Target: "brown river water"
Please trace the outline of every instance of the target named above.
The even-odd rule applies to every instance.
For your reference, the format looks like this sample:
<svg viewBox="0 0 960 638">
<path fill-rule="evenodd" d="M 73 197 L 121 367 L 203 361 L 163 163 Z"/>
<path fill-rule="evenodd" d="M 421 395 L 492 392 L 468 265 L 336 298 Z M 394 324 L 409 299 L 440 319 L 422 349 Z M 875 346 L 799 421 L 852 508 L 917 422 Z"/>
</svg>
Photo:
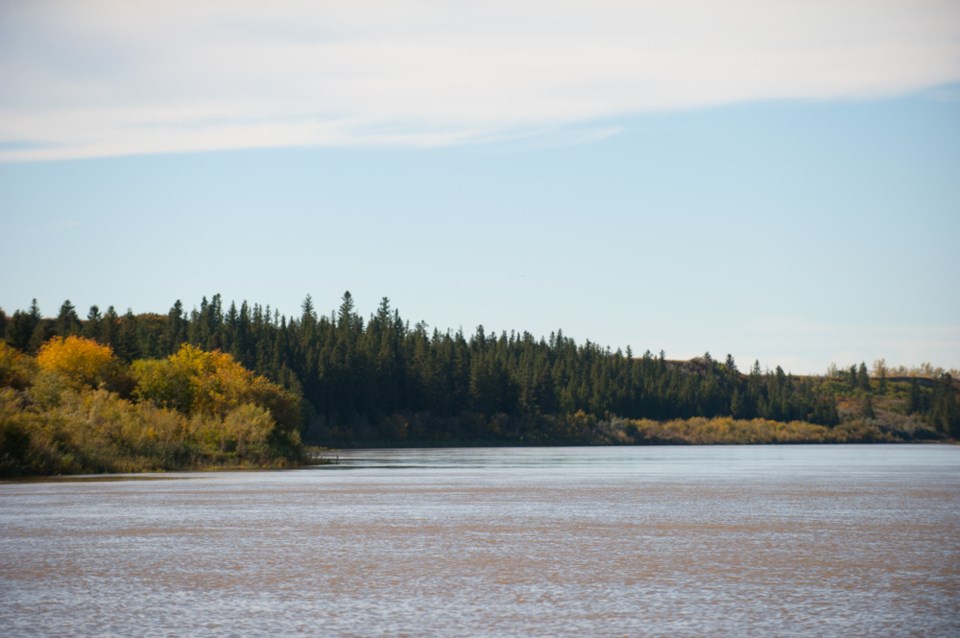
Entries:
<svg viewBox="0 0 960 638">
<path fill-rule="evenodd" d="M 960 636 L 960 447 L 939 445 L 792 446 L 362 450 L 340 452 L 338 465 L 279 472 L 175 474 L 105 481 L 81 480 L 0 484 L 0 636 L 209 636 L 298 635 L 337 636 Z"/>
</svg>

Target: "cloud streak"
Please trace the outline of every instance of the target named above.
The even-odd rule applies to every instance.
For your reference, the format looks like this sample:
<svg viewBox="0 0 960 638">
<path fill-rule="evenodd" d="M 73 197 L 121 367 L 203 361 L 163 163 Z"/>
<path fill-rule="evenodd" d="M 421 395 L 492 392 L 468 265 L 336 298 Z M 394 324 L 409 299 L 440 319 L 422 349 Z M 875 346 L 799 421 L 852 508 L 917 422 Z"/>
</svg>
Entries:
<svg viewBox="0 0 960 638">
<path fill-rule="evenodd" d="M 862 99 L 900 94 L 960 81 L 960 5 L 952 0 L 733 0 L 563 1 L 529 0 L 522 2 L 492 0 L 475 6 L 433 0 L 324 2 L 163 2 L 9 0 L 0 12 L 0 162 L 260 147 L 389 145 L 442 146 L 516 137 L 648 111 L 704 107 L 760 99 Z"/>
</svg>

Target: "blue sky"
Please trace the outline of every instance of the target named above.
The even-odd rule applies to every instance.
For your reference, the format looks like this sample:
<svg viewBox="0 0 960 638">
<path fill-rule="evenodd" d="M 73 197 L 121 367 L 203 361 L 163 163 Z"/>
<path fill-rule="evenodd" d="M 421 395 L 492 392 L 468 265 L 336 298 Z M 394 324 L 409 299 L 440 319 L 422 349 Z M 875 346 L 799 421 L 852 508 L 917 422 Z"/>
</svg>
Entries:
<svg viewBox="0 0 960 638">
<path fill-rule="evenodd" d="M 332 310 L 348 288 L 366 315 L 387 295 L 405 318 L 442 329 L 528 330 L 539 337 L 555 330 L 615 348 L 665 350 L 670 358 L 733 354 L 743 369 L 754 360 L 800 373 L 883 358 L 890 364 L 960 366 L 960 9 L 951 2 L 788 2 L 672 3 L 496 3 L 469 11 L 438 2 L 310 4 L 287 3 L 267 16 L 252 3 L 211 4 L 200 11 L 178 2 L 149 13 L 125 3 L 79 2 L 76 9 L 39 1 L 0 8 L 0 243 L 5 268 L 0 305 L 8 314 L 36 298 L 47 315 L 69 298 L 83 315 L 91 304 L 165 313 L 177 298 L 189 308 L 215 293 L 295 312 L 308 292 L 321 310 Z"/>
</svg>

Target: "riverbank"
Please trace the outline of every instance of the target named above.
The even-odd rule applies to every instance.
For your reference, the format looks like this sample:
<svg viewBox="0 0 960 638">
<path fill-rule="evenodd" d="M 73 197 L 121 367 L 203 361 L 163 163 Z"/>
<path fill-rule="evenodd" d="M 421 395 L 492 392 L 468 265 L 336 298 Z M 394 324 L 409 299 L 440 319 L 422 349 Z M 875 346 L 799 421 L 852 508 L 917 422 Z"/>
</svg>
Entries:
<svg viewBox="0 0 960 638">
<path fill-rule="evenodd" d="M 169 412 L 134 410 L 133 406 L 103 393 L 95 404 L 86 403 L 86 414 L 99 417 L 79 419 L 76 403 L 69 410 L 75 417 L 68 421 L 61 412 L 42 414 L 6 411 L 0 427 L 3 438 L 0 453 L 0 477 L 13 478 L 94 474 L 139 474 L 146 476 L 168 472 L 242 471 L 283 469 L 337 462 L 337 450 L 319 446 L 305 446 L 288 455 L 264 454 L 245 458 L 243 448 L 223 449 L 219 444 L 200 447 L 195 436 L 189 436 L 183 421 L 175 419 L 170 423 L 183 430 L 177 442 L 171 437 L 158 438 L 158 427 L 171 418 Z M 514 436 L 493 440 L 464 437 L 455 439 L 408 439 L 398 446 L 397 441 L 359 440 L 342 444 L 341 448 L 370 447 L 400 448 L 411 447 L 530 447 L 579 446 L 708 445 L 901 443 L 945 440 L 926 430 L 905 431 L 866 421 L 852 421 L 832 428 L 800 421 L 780 422 L 762 419 L 696 418 L 660 422 L 646 419 L 598 419 L 573 415 L 563 440 L 548 438 L 534 427 L 513 431 Z M 17 423 L 8 418 L 13 414 L 20 414 Z"/>
<path fill-rule="evenodd" d="M 905 443 L 949 440 L 917 419 L 852 418 L 833 427 L 801 421 L 778 421 L 767 419 L 737 419 L 729 417 L 673 419 L 665 421 L 611 417 L 603 419 L 579 412 L 567 415 L 486 416 L 472 413 L 441 419 L 428 414 L 414 414 L 391 417 L 400 426 L 393 428 L 394 436 L 387 438 L 379 436 L 375 428 L 354 430 L 352 434 L 325 442 L 332 447 L 344 448 L 477 447 L 540 446 L 671 445 Z"/>
</svg>

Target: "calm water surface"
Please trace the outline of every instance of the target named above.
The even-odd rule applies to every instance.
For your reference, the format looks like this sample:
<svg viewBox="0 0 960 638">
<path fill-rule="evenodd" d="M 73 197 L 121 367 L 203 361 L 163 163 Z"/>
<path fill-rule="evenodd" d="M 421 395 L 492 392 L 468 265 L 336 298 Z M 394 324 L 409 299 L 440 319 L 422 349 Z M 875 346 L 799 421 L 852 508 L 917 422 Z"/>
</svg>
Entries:
<svg viewBox="0 0 960 638">
<path fill-rule="evenodd" d="M 103 635 L 580 636 L 770 636 L 960 636 L 960 446 L 903 446 L 672 447 L 341 451 L 340 465 L 283 472 L 164 475 L 161 479 L 0 484 L 0 636 Z"/>
</svg>

